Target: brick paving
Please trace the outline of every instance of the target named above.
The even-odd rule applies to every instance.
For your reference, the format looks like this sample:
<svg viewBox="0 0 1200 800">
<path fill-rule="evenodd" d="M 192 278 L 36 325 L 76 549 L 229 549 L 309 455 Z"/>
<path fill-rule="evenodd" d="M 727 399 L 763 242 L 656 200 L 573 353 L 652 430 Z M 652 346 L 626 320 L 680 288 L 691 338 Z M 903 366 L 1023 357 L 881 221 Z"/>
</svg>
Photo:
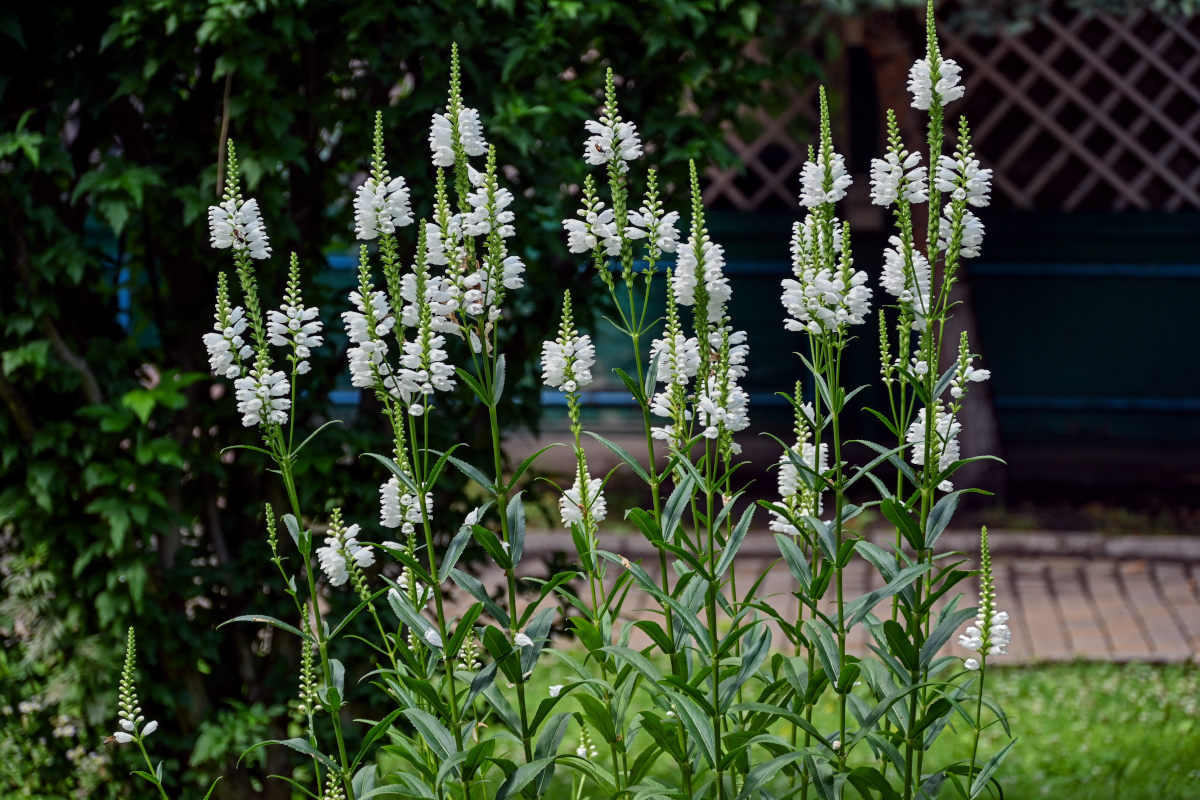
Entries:
<svg viewBox="0 0 1200 800">
<path fill-rule="evenodd" d="M 1091 660 L 1165 662 L 1200 661 L 1200 537 L 1104 537 L 1094 534 L 1008 534 L 992 531 L 998 607 L 1011 612 L 1013 639 L 1006 662 Z M 739 555 L 735 569 L 738 590 L 745 591 L 774 560 L 774 542 L 767 535 L 751 534 Z M 792 594 L 793 581 L 785 566 L 775 565 L 755 595 L 793 619 L 799 604 Z M 545 572 L 540 558 L 558 550 L 571 550 L 571 541 L 560 533 L 529 533 L 521 570 L 535 576 Z M 648 573 L 657 576 L 658 558 L 643 539 L 606 537 L 600 546 L 642 562 Z M 849 600 L 881 584 L 877 574 L 866 562 L 856 558 L 844 576 L 845 595 Z M 626 603 L 626 622 L 649 613 L 645 599 L 633 591 Z M 970 554 L 973 535 L 948 533 L 942 543 Z M 865 629 L 851 636 L 852 651 L 866 652 Z M 967 581 L 960 585 L 968 603 L 973 605 L 978 585 Z M 480 576 L 488 587 L 498 586 L 498 573 Z M 638 631 L 631 642 L 635 647 L 649 643 Z M 945 652 L 967 655 L 953 643 Z M 879 605 L 876 613 L 886 614 L 887 604 Z M 773 641 L 782 642 L 778 628 Z M 967 566 L 976 564 L 972 554 Z"/>
</svg>

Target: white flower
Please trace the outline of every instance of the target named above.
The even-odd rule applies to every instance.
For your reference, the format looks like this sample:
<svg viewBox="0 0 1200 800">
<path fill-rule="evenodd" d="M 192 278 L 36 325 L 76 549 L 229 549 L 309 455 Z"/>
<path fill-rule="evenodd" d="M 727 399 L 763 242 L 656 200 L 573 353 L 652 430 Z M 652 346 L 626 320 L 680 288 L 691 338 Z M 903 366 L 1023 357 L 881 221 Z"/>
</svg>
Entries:
<svg viewBox="0 0 1200 800">
<path fill-rule="evenodd" d="M 889 242 L 892 246 L 884 250 L 884 263 L 880 283 L 886 292 L 899 300 L 904 305 L 912 307 L 920 316 L 924 314 L 930 301 L 931 271 L 929 263 L 925 256 L 909 244 L 907 246 L 896 236 L 891 236 Z M 911 269 L 906 262 L 906 254 L 911 261 Z"/>
<path fill-rule="evenodd" d="M 116 742 L 122 744 L 132 742 L 134 737 L 128 733 L 122 731 L 118 731 L 113 735 Z"/>
<path fill-rule="evenodd" d="M 158 729 L 158 723 L 154 720 L 149 721 L 151 722 L 146 723 L 142 731 L 142 737 L 148 736 L 153 733 Z"/>
<path fill-rule="evenodd" d="M 676 252 L 679 240 L 679 233 L 677 228 L 679 216 L 678 211 L 672 211 L 661 215 L 661 209 L 653 211 L 644 205 L 639 211 L 630 211 L 627 218 L 631 224 L 644 233 L 650 245 L 662 252 Z"/>
<path fill-rule="evenodd" d="M 792 454 L 811 470 L 823 475 L 828 469 L 828 444 L 822 443 L 818 449 L 812 442 L 798 441 L 790 450 L 782 455 L 778 463 L 777 483 L 781 504 L 798 516 L 819 516 L 823 509 L 823 490 L 809 489 L 808 484 L 817 481 L 811 475 L 807 483 L 800 476 L 800 470 L 793 461 Z M 769 528 L 777 532 L 798 535 L 799 531 L 777 512 L 771 511 L 773 518 L 769 523 Z"/>
<path fill-rule="evenodd" d="M 337 537 L 325 537 L 325 546 L 318 548 L 317 553 L 319 565 L 333 586 L 341 586 L 348 580 L 347 561 L 340 551 L 339 542 Z"/>
<path fill-rule="evenodd" d="M 306 307 L 285 302 L 278 310 L 268 311 L 268 325 L 267 330 L 269 343 L 276 346 L 293 346 L 296 359 L 296 373 L 306 374 L 310 368 L 308 359 L 313 348 L 318 347 L 323 343 L 323 337 L 319 335 L 324 327 L 318 316 L 319 310 L 315 307 Z"/>
<path fill-rule="evenodd" d="M 657 381 L 668 385 L 675 384 L 685 387 L 691 378 L 695 377 L 699 369 L 701 358 L 699 348 L 699 343 L 695 337 L 687 337 L 678 332 L 672 339 L 656 339 L 651 345 L 650 360 L 658 359 L 656 377 Z"/>
<path fill-rule="evenodd" d="M 708 296 L 707 307 L 707 318 L 709 322 L 719 322 L 724 316 L 725 306 L 732 294 L 727 277 L 722 273 L 725 264 L 722 247 L 710 241 L 707 234 L 703 234 L 698 244 L 693 235 L 677 254 L 677 262 L 672 278 L 672 288 L 678 305 L 691 306 L 695 304 L 697 282 L 702 279 Z"/>
<path fill-rule="evenodd" d="M 485 181 L 466 197 L 471 210 L 462 216 L 463 233 L 469 236 L 484 236 L 494 230 L 504 239 L 514 236 L 515 230 L 511 223 L 515 220 L 514 212 L 506 210 L 515 198 L 509 189 L 496 187 L 494 176 L 485 176 Z"/>
<path fill-rule="evenodd" d="M 215 332 L 204 335 L 203 340 L 209 354 L 210 366 L 213 374 L 231 379 L 239 378 L 242 374 L 242 368 L 238 363 L 238 358 L 247 359 L 253 354 L 253 350 L 244 340 L 242 336 L 247 326 L 243 308 L 239 306 L 230 311 L 227 318 L 223 322 L 219 317 L 214 325 Z"/>
<path fill-rule="evenodd" d="M 259 211 L 257 201 L 252 198 L 239 205 L 235 199 L 227 199 L 219 205 L 209 207 L 208 212 L 211 245 L 217 249 L 227 249 L 231 247 L 237 251 L 246 251 L 254 259 L 267 259 L 271 253 L 268 237 Z"/>
<path fill-rule="evenodd" d="M 742 431 L 749 426 L 749 420 L 747 410 L 749 397 L 730 375 L 724 381 L 717 375 L 710 375 L 697 400 L 697 419 L 706 438 L 717 439 L 722 425 L 730 432 Z"/>
<path fill-rule="evenodd" d="M 969 210 L 964 210 L 963 214 L 961 239 L 959 255 L 963 258 L 974 258 L 980 255 L 984 231 L 984 226 L 975 214 Z M 954 226 L 951 207 L 947 205 L 939 229 L 939 250 L 947 250 L 950 246 Z"/>
<path fill-rule="evenodd" d="M 423 639 L 432 647 L 438 649 L 443 648 L 443 642 L 439 633 L 432 629 L 430 629 L 425 632 Z"/>
<path fill-rule="evenodd" d="M 599 121 L 591 120 L 585 122 L 585 128 L 593 134 L 586 140 L 584 147 L 584 160 L 590 165 L 601 165 L 616 161 L 620 173 L 625 173 L 628 168 L 626 162 L 642 157 L 642 146 L 634 124 L 630 122 L 622 122 L 618 116 L 615 120 L 604 114 Z"/>
<path fill-rule="evenodd" d="M 519 632 L 514 635 L 514 644 L 519 647 L 529 647 L 533 645 L 533 640 L 523 632 Z"/>
<path fill-rule="evenodd" d="M 454 316 L 460 308 L 461 288 L 445 275 L 433 276 L 426 276 L 424 298 L 417 298 L 418 284 L 416 273 L 408 272 L 401 276 L 400 295 L 406 302 L 401 311 L 400 318 L 401 324 L 406 327 L 418 327 L 422 308 L 429 307 L 431 329 L 443 333 L 458 334 L 459 328 Z"/>
<path fill-rule="evenodd" d="M 553 698 L 557 698 L 560 694 L 564 687 L 565 686 L 559 684 L 549 686 L 549 697 Z"/>
<path fill-rule="evenodd" d="M 404 533 L 411 536 L 415 531 L 415 526 L 422 521 L 421 505 L 419 496 L 401 490 L 401 482 L 394 476 L 380 487 L 380 523 L 386 528 L 401 528 Z M 431 510 L 433 501 L 432 493 L 426 493 L 425 508 Z"/>
<path fill-rule="evenodd" d="M 876 158 L 871 161 L 871 203 L 885 207 L 893 204 L 901 197 L 911 203 L 927 201 L 926 168 L 920 165 L 921 154 L 917 152 L 910 153 L 889 151 L 883 159 Z"/>
<path fill-rule="evenodd" d="M 557 340 L 548 340 L 543 343 L 541 361 L 544 385 L 550 388 L 558 388 L 567 393 L 578 391 L 592 382 L 591 369 L 595 362 L 595 349 L 589 335 L 562 337 Z M 570 333 L 575 334 L 573 328 Z"/>
<path fill-rule="evenodd" d="M 784 321 L 785 328 L 794 331 L 807 331 L 819 335 L 825 330 L 835 331 L 845 325 L 863 324 L 870 309 L 871 289 L 866 286 L 867 276 L 863 270 L 855 270 L 844 257 L 838 267 L 821 266 L 827 260 L 823 240 L 827 234 L 811 213 L 804 223 L 794 223 L 792 244 L 794 278 L 783 279 L 781 300 L 790 318 Z M 832 247 L 835 258 L 841 251 L 841 224 L 835 220 L 833 226 Z"/>
<path fill-rule="evenodd" d="M 959 84 L 961 69 L 954 60 L 937 58 L 938 79 L 935 87 L 932 77 L 933 68 L 929 58 L 925 57 L 916 61 L 910 69 L 909 75 L 908 88 L 913 95 L 912 107 L 922 110 L 930 110 L 935 94 L 942 106 L 962 97 L 966 90 Z"/>
<path fill-rule="evenodd" d="M 362 240 L 374 240 L 381 234 L 393 234 L 396 228 L 412 224 L 413 218 L 410 202 L 410 194 L 403 177 L 397 177 L 387 182 L 370 177 L 358 187 L 354 201 L 356 238 Z"/>
<path fill-rule="evenodd" d="M 282 371 L 269 371 L 264 373 L 256 366 L 249 374 L 235 381 L 235 393 L 238 411 L 243 415 L 242 422 L 245 427 L 267 424 L 274 425 L 281 425 L 287 422 L 287 411 L 292 403 L 288 396 L 291 385 Z"/>
<path fill-rule="evenodd" d="M 366 547 L 356 540 L 361 526 L 354 524 L 342 530 L 339 523 L 331 526 L 331 535 L 325 538 L 325 545 L 317 550 L 318 561 L 322 570 L 328 578 L 331 585 L 337 587 L 345 584 L 349 577 L 348 563 L 352 562 L 360 568 L 368 567 L 374 563 L 374 554 L 371 548 Z"/>
<path fill-rule="evenodd" d="M 565 491 L 558 501 L 564 527 L 583 522 L 586 514 L 592 523 L 598 523 L 604 520 L 606 513 L 606 501 L 602 493 L 602 480 L 598 478 L 589 478 L 583 484 L 578 476 L 572 488 Z"/>
<path fill-rule="evenodd" d="M 964 668 L 971 671 L 978 670 L 980 666 L 978 660 L 974 658 L 967 658 L 964 662 Z"/>
<path fill-rule="evenodd" d="M 453 133 L 451 121 L 447 113 L 438 113 L 433 115 L 429 139 L 434 166 L 449 167 L 454 165 Z M 462 107 L 458 113 L 458 134 L 463 149 L 467 156 L 478 156 L 486 153 L 487 145 L 484 139 L 478 111 L 472 108 Z"/>
<path fill-rule="evenodd" d="M 940 156 L 935 183 L 936 188 L 941 192 L 948 193 L 956 200 L 964 200 L 972 206 L 983 207 L 989 205 L 990 197 L 992 169 L 981 169 L 979 160 L 960 153 L 957 158 L 945 155 Z"/>
<path fill-rule="evenodd" d="M 930 452 L 937 465 L 937 469 L 940 473 L 959 459 L 960 452 L 958 436 L 961 430 L 961 424 L 939 404 L 935 408 L 935 418 L 934 431 L 930 445 Z M 926 408 L 920 408 L 916 419 L 910 426 L 906 434 L 906 442 L 912 446 L 911 461 L 915 466 L 925 466 Z M 943 480 L 937 489 L 948 492 L 953 489 L 951 481 Z"/>
<path fill-rule="evenodd" d="M 828 203 L 836 203 L 846 196 L 846 190 L 852 182 L 851 176 L 846 172 L 844 158 L 841 154 L 833 153 L 829 164 L 826 164 L 823 155 L 818 155 L 815 161 L 807 161 L 801 171 L 801 184 L 800 205 L 811 208 Z"/>
</svg>

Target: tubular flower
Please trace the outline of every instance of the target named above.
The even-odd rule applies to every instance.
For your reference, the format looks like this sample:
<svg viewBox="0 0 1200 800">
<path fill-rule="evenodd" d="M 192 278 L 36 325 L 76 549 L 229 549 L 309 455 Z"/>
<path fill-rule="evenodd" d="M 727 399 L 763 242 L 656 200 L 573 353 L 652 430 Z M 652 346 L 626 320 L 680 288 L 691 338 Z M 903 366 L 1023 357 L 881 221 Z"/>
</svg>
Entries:
<svg viewBox="0 0 1200 800">
<path fill-rule="evenodd" d="M 724 317 L 725 305 L 732 295 L 727 278 L 723 273 L 725 263 L 722 247 L 710 241 L 707 233 L 701 233 L 699 239 L 694 233 L 677 254 L 677 264 L 672 278 L 675 301 L 678 305 L 691 306 L 695 304 L 697 282 L 703 281 L 707 296 L 707 318 L 710 323 L 718 322 Z"/>
<path fill-rule="evenodd" d="M 380 487 L 380 524 L 389 528 L 401 528 L 406 535 L 414 534 L 416 525 L 421 523 L 422 517 L 420 498 L 402 489 L 399 479 L 394 476 Z M 433 501 L 432 493 L 427 493 L 425 499 L 425 509 L 431 509 Z"/>
<path fill-rule="evenodd" d="M 898 236 L 891 236 L 889 242 L 892 246 L 884 250 L 884 264 L 880 281 L 883 288 L 888 294 L 898 299 L 902 305 L 912 308 L 919 318 L 923 318 L 930 302 L 931 272 L 929 262 L 923 254 L 913 248 L 910 243 L 904 243 Z"/>
<path fill-rule="evenodd" d="M 213 374 L 232 379 L 236 379 L 242 376 L 244 368 L 240 362 L 247 359 L 253 354 L 253 350 L 244 340 L 242 335 L 246 330 L 247 322 L 243 308 L 239 306 L 229 309 L 227 299 L 223 307 L 219 301 L 214 331 L 204 335 L 203 340 L 209 354 L 210 366 Z"/>
<path fill-rule="evenodd" d="M 515 218 L 514 212 L 506 210 L 515 198 L 510 190 L 498 186 L 494 173 L 487 173 L 471 170 L 471 180 L 476 188 L 466 198 L 471 210 L 462 216 L 462 231 L 469 236 L 483 236 L 494 230 L 503 238 L 511 238 L 516 231 L 512 223 Z"/>
<path fill-rule="evenodd" d="M 217 249 L 228 249 L 232 247 L 235 251 L 246 251 L 253 259 L 267 259 L 271 253 L 268 236 L 259 211 L 257 201 L 253 198 L 239 204 L 237 198 L 227 196 L 221 204 L 209 207 L 208 212 L 211 245 Z"/>
<path fill-rule="evenodd" d="M 782 505 L 795 517 L 809 516 L 818 517 L 823 511 L 822 491 L 816 488 L 818 481 L 814 476 L 806 474 L 804 478 L 795 463 L 797 459 L 810 470 L 822 474 L 828 470 L 828 444 L 822 443 L 819 448 L 809 441 L 798 440 L 795 445 L 782 455 L 778 463 L 778 490 Z M 773 519 L 769 523 L 770 530 L 798 536 L 799 530 L 782 515 L 772 510 Z"/>
<path fill-rule="evenodd" d="M 660 207 L 656 212 L 644 206 L 638 211 L 630 211 L 628 218 L 630 223 L 642 232 L 648 240 L 648 245 L 664 253 L 676 252 L 679 241 L 679 233 L 677 227 L 680 214 L 675 210 L 662 215 Z"/>
<path fill-rule="evenodd" d="M 825 204 L 838 202 L 845 197 L 847 188 L 851 185 L 852 179 L 845 169 L 844 157 L 840 154 L 831 152 L 830 158 L 826 160 L 825 156 L 818 154 L 815 159 L 804 163 L 801 174 L 801 192 L 799 200 L 801 206 L 812 208 Z"/>
<path fill-rule="evenodd" d="M 325 538 L 325 545 L 317 550 L 318 561 L 322 570 L 328 578 L 331 585 L 336 587 L 344 585 L 349 577 L 349 566 L 351 562 L 359 568 L 364 568 L 374 564 L 374 552 L 356 540 L 361 526 L 355 524 L 343 529 L 336 517 L 330 527 L 331 535 Z"/>
<path fill-rule="evenodd" d="M 592 135 L 585 141 L 583 157 L 587 164 L 594 165 L 613 164 L 620 175 L 628 171 L 628 162 L 642 157 L 642 146 L 635 125 L 622 120 L 617 108 L 613 71 L 609 69 L 606 74 L 605 91 L 606 101 L 599 121 L 591 120 L 585 122 L 585 127 Z"/>
<path fill-rule="evenodd" d="M 418 296 L 418 281 L 415 273 L 406 273 L 401 277 L 400 295 L 406 302 L 401 311 L 401 325 L 411 328 L 416 327 L 420 324 L 420 314 L 423 307 L 429 307 L 431 329 L 443 333 L 457 334 L 459 330 L 455 315 L 459 309 L 459 299 L 460 293 L 457 286 L 446 276 L 427 276 L 423 298 Z"/>
<path fill-rule="evenodd" d="M 555 388 L 568 394 L 578 391 L 593 382 L 591 370 L 595 362 L 595 348 L 588 334 L 581 337 L 573 324 L 570 295 L 564 295 L 563 309 L 558 339 L 543 342 L 541 360 L 544 386 Z"/>
<path fill-rule="evenodd" d="M 938 53 L 915 61 L 909 72 L 908 89 L 913 95 L 912 107 L 921 110 L 930 110 L 935 96 L 939 105 L 943 106 L 964 96 L 965 89 L 960 83 L 961 67 L 952 59 L 943 60 Z M 937 80 L 935 85 L 933 77 L 936 71 Z"/>
<path fill-rule="evenodd" d="M 974 258 L 980 255 L 984 232 L 984 226 L 977 216 L 969 210 L 964 209 L 961 224 L 961 234 L 959 256 L 963 258 Z M 947 205 L 939 230 L 939 241 L 938 246 L 940 250 L 948 250 L 952 242 L 955 227 L 952 208 Z"/>
<path fill-rule="evenodd" d="M 307 360 L 311 355 L 312 349 L 323 344 L 323 337 L 319 335 L 323 327 L 317 307 L 304 307 L 301 295 L 298 259 L 293 252 L 290 263 L 288 283 L 284 301 L 279 310 L 269 310 L 267 331 L 269 344 L 276 346 L 292 346 L 296 374 L 306 374 L 310 368 Z"/>
<path fill-rule="evenodd" d="M 289 381 L 283 372 L 264 369 L 257 365 L 245 376 L 235 380 L 236 399 L 238 411 L 243 415 L 242 422 L 246 428 L 261 425 L 281 425 L 287 422 L 287 411 L 291 406 Z"/>
<path fill-rule="evenodd" d="M 920 166 L 921 154 L 917 152 L 909 153 L 905 150 L 889 150 L 884 159 L 874 158 L 871 163 L 871 199 L 873 204 L 883 206 L 891 206 L 901 199 L 911 203 L 925 202 L 928 198 L 927 179 L 927 171 L 924 166 Z"/>
<path fill-rule="evenodd" d="M 453 125 L 448 112 L 433 114 L 429 138 L 433 164 L 440 167 L 449 167 L 454 165 L 454 148 Z M 484 138 L 478 111 L 474 108 L 460 107 L 457 114 L 458 137 L 464 152 L 469 156 L 481 156 L 487 151 L 487 144 Z"/>
<path fill-rule="evenodd" d="M 961 425 L 940 403 L 935 408 L 934 430 L 930 446 L 930 453 L 940 473 L 959 459 L 960 451 L 958 435 L 961 431 Z M 927 421 L 926 416 L 927 408 L 921 408 L 906 434 L 906 442 L 912 446 L 911 462 L 917 466 L 924 466 L 926 457 L 925 446 Z M 944 480 L 939 484 L 938 489 L 945 492 L 953 491 L 952 481 Z"/>
<path fill-rule="evenodd" d="M 871 289 L 866 286 L 867 276 L 864 271 L 854 270 L 848 251 L 843 248 L 842 224 L 835 220 L 832 227 L 832 241 L 826 245 L 825 238 L 830 235 L 811 213 L 803 224 L 794 223 L 792 247 L 794 277 L 782 281 L 782 302 L 790 318 L 784 322 L 786 330 L 805 331 L 819 335 L 825 330 L 836 331 L 846 325 L 863 324 L 870 307 Z M 818 266 L 827 263 L 830 252 L 835 257 L 840 256 L 840 266 Z"/>
<path fill-rule="evenodd" d="M 986 207 L 990 201 L 992 169 L 980 169 L 980 161 L 961 151 L 954 157 L 945 155 L 940 156 L 935 183 L 936 188 L 941 192 L 949 193 L 954 200 L 964 200 L 974 207 Z"/>
<path fill-rule="evenodd" d="M 987 530 L 985 526 L 981 531 L 981 570 L 979 612 L 974 625 L 967 628 L 964 634 L 959 636 L 959 643 L 963 648 L 979 653 L 985 661 L 987 656 L 1006 655 L 1008 646 L 1011 642 L 1011 630 L 1007 624 L 1010 618 L 1008 613 L 995 609 L 995 584 L 991 563 Z M 966 669 L 979 669 L 979 661 L 973 658 L 965 660 Z"/>
<path fill-rule="evenodd" d="M 369 292 L 369 303 L 364 301 L 363 294 L 358 290 L 350 292 L 350 299 L 356 309 L 343 312 L 342 317 L 351 346 L 347 352 L 350 368 L 352 383 L 355 387 L 382 390 L 398 396 L 399 390 L 397 381 L 386 359 L 389 348 L 383 337 L 391 331 L 396 321 L 383 291 Z"/>
<path fill-rule="evenodd" d="M 381 234 L 393 234 L 396 229 L 413 223 L 409 191 L 403 176 L 388 180 L 385 172 L 383 181 L 370 177 L 358 187 L 354 201 L 356 238 L 360 240 L 374 240 Z"/>
<path fill-rule="evenodd" d="M 135 669 L 136 647 L 134 631 L 132 627 L 128 630 L 126 653 L 119 688 L 118 704 L 119 712 L 119 730 L 112 735 L 117 743 L 126 743 L 148 736 L 157 730 L 159 724 L 155 721 L 143 723 L 145 719 L 138 701 L 135 682 Z"/>
<path fill-rule="evenodd" d="M 583 522 L 585 518 L 594 524 L 603 521 L 606 516 L 606 501 L 602 492 L 602 479 L 589 477 L 585 480 L 577 476 L 574 485 L 563 493 L 559 500 L 560 513 L 564 526 L 569 526 Z"/>
</svg>

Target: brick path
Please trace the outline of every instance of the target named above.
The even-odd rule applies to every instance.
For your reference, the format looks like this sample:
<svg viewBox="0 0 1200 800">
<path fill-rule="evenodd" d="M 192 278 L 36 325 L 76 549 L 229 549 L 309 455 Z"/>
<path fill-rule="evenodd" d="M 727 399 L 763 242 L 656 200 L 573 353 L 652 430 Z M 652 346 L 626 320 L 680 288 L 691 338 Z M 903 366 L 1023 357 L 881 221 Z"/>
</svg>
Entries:
<svg viewBox="0 0 1200 800">
<path fill-rule="evenodd" d="M 1011 612 L 1013 637 L 1007 662 L 1091 660 L 1171 662 L 1200 661 L 1200 537 L 1105 537 L 1093 534 L 991 532 L 998 607 Z M 746 540 L 735 566 L 738 585 L 744 591 L 774 558 L 774 542 L 769 536 L 753 534 Z M 541 558 L 557 550 L 572 550 L 570 539 L 561 534 L 529 533 L 522 570 L 537 575 L 544 573 Z M 798 602 L 791 594 L 793 581 L 782 564 L 773 568 L 757 595 L 794 616 Z M 600 546 L 641 561 L 651 574 L 657 573 L 657 556 L 641 537 L 605 538 Z M 878 576 L 867 563 L 857 558 L 845 574 L 846 598 L 851 599 L 878 585 Z M 970 553 L 967 566 L 975 566 L 974 535 L 947 533 L 940 544 Z M 978 586 L 965 582 L 960 585 L 969 605 L 974 603 Z M 865 651 L 865 629 L 850 642 L 857 652 Z M 634 593 L 625 605 L 630 610 L 647 605 Z M 494 586 L 499 575 L 483 575 L 485 585 Z M 967 655 L 953 644 L 946 652 Z"/>
</svg>

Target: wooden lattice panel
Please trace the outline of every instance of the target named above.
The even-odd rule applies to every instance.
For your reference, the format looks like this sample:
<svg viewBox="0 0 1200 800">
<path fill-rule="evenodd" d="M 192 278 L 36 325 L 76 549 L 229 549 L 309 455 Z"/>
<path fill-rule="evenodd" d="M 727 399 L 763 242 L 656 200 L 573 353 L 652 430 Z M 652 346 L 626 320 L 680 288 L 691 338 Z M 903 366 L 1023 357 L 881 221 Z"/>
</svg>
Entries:
<svg viewBox="0 0 1200 800">
<path fill-rule="evenodd" d="M 962 113 L 971 121 L 976 149 L 985 165 L 995 168 L 993 204 L 1013 209 L 1057 211 L 1200 210 L 1200 18 L 1170 17 L 1142 10 L 1123 17 L 1085 13 L 1058 1 L 1017 34 L 966 36 L 944 27 L 941 34 L 945 55 L 960 62 L 968 92 L 965 100 L 949 107 L 951 123 Z M 773 86 L 776 110 L 750 109 L 737 130 L 729 127 L 726 139 L 744 166 L 708 170 L 707 202 L 736 210 L 795 209 L 798 173 L 815 130 L 815 87 L 811 81 L 794 87 Z"/>
<path fill-rule="evenodd" d="M 776 114 L 764 108 L 747 109 L 740 126 L 743 131 L 751 130 L 755 134 L 744 139 L 732 125 L 726 127 L 726 140 L 743 165 L 724 169 L 712 168 L 708 169 L 704 198 L 706 205 L 744 211 L 770 209 L 794 209 L 797 201 L 797 177 L 807 157 L 807 136 L 816 129 L 816 84 L 803 87 L 771 87 L 782 96 L 780 109 Z"/>
<path fill-rule="evenodd" d="M 962 38 L 949 31 L 943 34 L 945 55 L 960 61 L 968 88 L 967 98 L 959 109 L 972 121 L 976 150 L 994 168 L 996 201 L 1015 208 L 1070 211 L 1193 210 L 1200 207 L 1200 19 L 1175 19 L 1141 11 L 1125 17 L 1091 15 L 1057 4 L 1019 35 Z"/>
</svg>

